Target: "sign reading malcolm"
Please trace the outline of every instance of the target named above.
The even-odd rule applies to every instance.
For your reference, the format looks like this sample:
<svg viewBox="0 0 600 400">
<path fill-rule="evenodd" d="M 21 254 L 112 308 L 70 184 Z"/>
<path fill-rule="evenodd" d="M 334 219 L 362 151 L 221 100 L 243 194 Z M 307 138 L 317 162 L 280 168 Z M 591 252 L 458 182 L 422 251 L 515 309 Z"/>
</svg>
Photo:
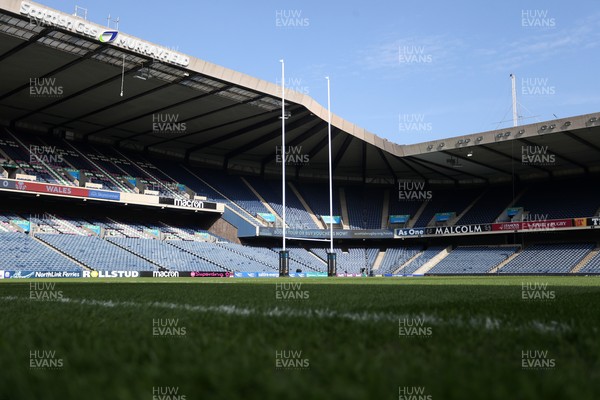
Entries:
<svg viewBox="0 0 600 400">
<path fill-rule="evenodd" d="M 474 225 L 441 226 L 434 227 L 414 228 L 408 228 L 396 229 L 394 232 L 396 237 L 419 236 L 437 236 L 454 235 L 477 234 L 492 231 L 492 226 L 489 224 L 476 224 Z"/>
</svg>

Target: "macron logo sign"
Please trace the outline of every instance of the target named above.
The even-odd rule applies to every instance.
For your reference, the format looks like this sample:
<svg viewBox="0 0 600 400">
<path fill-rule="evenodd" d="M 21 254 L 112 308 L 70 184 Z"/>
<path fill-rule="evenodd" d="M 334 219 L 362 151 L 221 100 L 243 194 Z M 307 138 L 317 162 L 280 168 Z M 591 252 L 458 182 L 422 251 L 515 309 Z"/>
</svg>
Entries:
<svg viewBox="0 0 600 400">
<path fill-rule="evenodd" d="M 202 201 L 196 200 L 176 199 L 174 201 L 174 205 L 179 207 L 194 208 L 203 209 L 204 207 L 204 202 Z"/>
</svg>

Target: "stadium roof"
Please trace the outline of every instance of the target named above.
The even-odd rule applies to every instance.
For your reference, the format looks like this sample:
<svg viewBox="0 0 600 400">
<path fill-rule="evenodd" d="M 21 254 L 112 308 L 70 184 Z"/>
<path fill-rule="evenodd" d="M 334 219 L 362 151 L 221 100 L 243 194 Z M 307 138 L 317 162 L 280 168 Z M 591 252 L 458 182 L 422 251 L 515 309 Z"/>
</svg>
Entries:
<svg viewBox="0 0 600 400">
<path fill-rule="evenodd" d="M 0 0 L 0 121 L 9 126 L 52 132 L 72 132 L 72 136 L 95 142 L 102 142 L 201 164 L 272 176 L 279 175 L 281 166 L 276 161 L 277 146 L 281 146 L 281 87 L 122 33 L 112 37 L 108 28 L 30 1 Z M 600 113 L 599 113 L 411 145 L 401 145 L 390 142 L 334 115 L 332 121 L 334 176 L 339 180 L 362 182 L 392 182 L 399 179 L 422 179 L 432 183 L 485 183 L 511 180 L 513 175 L 521 179 L 546 179 L 561 175 L 590 173 L 600 171 Z M 298 178 L 325 178 L 327 174 L 327 110 L 305 94 L 286 90 L 286 109 L 291 114 L 286 121 L 286 144 L 304 157 L 287 170 Z M 526 156 L 549 155 L 543 159 L 532 157 L 533 162 L 523 162 L 523 151 Z"/>
</svg>

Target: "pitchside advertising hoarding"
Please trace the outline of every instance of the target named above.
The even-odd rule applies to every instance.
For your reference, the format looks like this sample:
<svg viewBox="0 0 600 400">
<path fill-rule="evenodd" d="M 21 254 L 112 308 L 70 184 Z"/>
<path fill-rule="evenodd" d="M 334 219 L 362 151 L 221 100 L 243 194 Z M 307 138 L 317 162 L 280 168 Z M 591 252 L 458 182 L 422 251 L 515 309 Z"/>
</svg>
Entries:
<svg viewBox="0 0 600 400">
<path fill-rule="evenodd" d="M 3 279 L 22 279 L 45 278 L 82 278 L 82 271 L 29 271 L 23 270 L 21 271 L 0 271 Z"/>
<path fill-rule="evenodd" d="M 364 239 L 393 238 L 394 234 L 393 230 L 350 230 L 334 229 L 333 234 L 334 238 L 343 239 Z M 313 238 L 329 238 L 331 232 L 327 229 L 286 229 L 286 236 L 290 237 Z M 273 228 L 259 227 L 259 236 L 274 237 L 283 237 L 283 230 L 280 228 Z"/>
</svg>

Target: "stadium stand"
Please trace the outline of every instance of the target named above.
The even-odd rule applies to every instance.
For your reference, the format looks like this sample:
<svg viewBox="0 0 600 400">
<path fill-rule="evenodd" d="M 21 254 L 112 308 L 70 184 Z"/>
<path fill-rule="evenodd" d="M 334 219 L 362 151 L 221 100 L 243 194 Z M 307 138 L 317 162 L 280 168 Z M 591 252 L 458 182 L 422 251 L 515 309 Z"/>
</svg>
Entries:
<svg viewBox="0 0 600 400">
<path fill-rule="evenodd" d="M 368 189 L 365 187 L 345 187 L 346 199 L 349 219 L 348 224 L 351 229 L 380 229 L 383 205 L 383 191 L 376 189 Z"/>
<path fill-rule="evenodd" d="M 314 222 L 296 195 L 293 190 L 288 189 L 286 192 L 286 220 L 288 227 L 303 229 L 317 229 L 318 227 Z M 283 214 L 281 188 L 281 182 L 269 181 L 265 181 L 255 177 L 244 177 L 252 186 L 275 211 L 280 218 Z"/>
<path fill-rule="evenodd" d="M 595 186 L 584 180 L 575 179 L 562 182 L 556 185 L 550 184 L 531 184 L 519 200 L 516 205 L 522 207 L 533 216 L 544 219 L 558 219 L 578 217 L 590 217 L 595 215 L 600 207 L 600 199 L 597 194 Z"/>
<path fill-rule="evenodd" d="M 154 270 L 159 267 L 139 257 L 96 236 L 84 236 L 64 234 L 37 234 L 36 237 L 88 267 L 95 270 L 128 270 L 137 271 Z"/>
<path fill-rule="evenodd" d="M 226 270 L 232 270 L 211 260 L 206 259 L 173 245 L 169 242 L 149 239 L 127 238 L 111 238 L 106 239 L 110 242 L 135 254 L 140 257 L 160 266 L 165 269 L 181 271 L 212 271 L 221 269 Z"/>
<path fill-rule="evenodd" d="M 432 191 L 432 196 L 414 225 L 416 227 L 422 227 L 429 226 L 430 224 L 436 213 L 447 212 L 455 212 L 457 216 L 479 195 L 481 191 L 477 189 L 464 189 L 459 196 L 455 190 L 438 190 Z M 433 222 L 431 225 L 436 225 Z"/>
<path fill-rule="evenodd" d="M 422 246 L 407 246 L 409 247 L 394 248 L 396 247 L 387 248 L 382 262 L 379 267 L 375 272 L 377 274 L 390 274 L 394 272 L 409 260 L 416 255 L 422 250 Z"/>
<path fill-rule="evenodd" d="M 518 250 L 518 246 L 462 246 L 454 249 L 444 258 L 431 269 L 427 272 L 430 274 L 483 274 L 488 272 L 494 267 L 509 257 Z"/>
<path fill-rule="evenodd" d="M 455 223 L 458 225 L 481 224 L 486 223 L 495 222 L 498 217 L 509 205 L 513 198 L 512 187 L 495 187 L 493 188 L 489 188 L 463 216 Z"/>
<path fill-rule="evenodd" d="M 334 252 L 336 253 L 337 263 L 340 267 L 338 270 L 339 273 L 360 274 L 363 270 L 368 271 L 374 263 L 378 250 L 373 248 L 350 248 L 348 249 L 334 248 Z M 310 250 L 324 261 L 327 261 L 327 249 L 321 248 L 311 248 Z"/>
<path fill-rule="evenodd" d="M 440 253 L 440 252 L 446 248 L 443 246 L 431 246 L 419 254 L 409 263 L 404 266 L 399 272 L 403 274 L 411 274 L 415 273 L 418 269 L 424 265 Z"/>
<path fill-rule="evenodd" d="M 498 272 L 503 273 L 538 274 L 557 273 L 567 273 L 588 253 L 594 248 L 594 244 L 588 243 L 558 243 L 554 244 L 536 244 L 526 248 L 516 257 L 501 268 Z"/>
<path fill-rule="evenodd" d="M 65 257 L 47 247 L 33 238 L 21 232 L 10 232 L 8 233 L 0 233 L 0 244 L 3 250 L 3 255 L 0 259 L 0 268 L 7 270 L 42 271 L 81 271 L 81 267 Z"/>
<path fill-rule="evenodd" d="M 600 273 L 600 252 L 599 252 L 587 262 L 579 272 L 580 273 Z"/>
</svg>

